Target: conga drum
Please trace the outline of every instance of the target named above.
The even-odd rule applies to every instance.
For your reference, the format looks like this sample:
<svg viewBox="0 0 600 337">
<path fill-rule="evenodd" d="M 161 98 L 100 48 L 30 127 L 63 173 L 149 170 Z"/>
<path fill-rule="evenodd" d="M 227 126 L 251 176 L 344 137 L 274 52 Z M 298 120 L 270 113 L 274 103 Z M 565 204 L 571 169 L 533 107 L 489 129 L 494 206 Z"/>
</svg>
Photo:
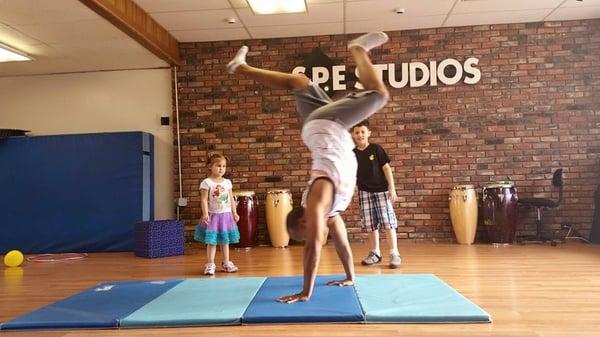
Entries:
<svg viewBox="0 0 600 337">
<path fill-rule="evenodd" d="M 475 238 L 476 232 L 478 212 L 477 195 L 476 191 L 473 185 L 457 185 L 452 188 L 449 195 L 449 204 L 450 216 L 454 232 L 457 240 L 459 244 L 472 244 Z"/>
<path fill-rule="evenodd" d="M 492 183 L 483 187 L 482 191 L 483 223 L 486 228 L 489 241 L 494 244 L 506 244 L 511 243 L 515 240 L 516 227 L 518 215 L 518 198 L 516 189 L 513 184 L 508 184 Z"/>
<path fill-rule="evenodd" d="M 253 191 L 245 191 L 242 190 L 238 191 L 233 191 L 233 196 L 237 204 L 237 212 L 240 218 L 237 224 L 240 234 L 240 242 L 236 246 L 236 247 L 248 249 L 256 245 L 256 239 L 258 219 L 258 201 Z"/>
<path fill-rule="evenodd" d="M 291 211 L 293 207 L 292 196 L 289 190 L 285 189 L 269 189 L 267 192 L 265 205 L 266 209 L 266 219 L 268 231 L 272 246 L 280 248 L 288 246 L 290 238 L 288 233 L 286 223 L 288 213 Z"/>
</svg>

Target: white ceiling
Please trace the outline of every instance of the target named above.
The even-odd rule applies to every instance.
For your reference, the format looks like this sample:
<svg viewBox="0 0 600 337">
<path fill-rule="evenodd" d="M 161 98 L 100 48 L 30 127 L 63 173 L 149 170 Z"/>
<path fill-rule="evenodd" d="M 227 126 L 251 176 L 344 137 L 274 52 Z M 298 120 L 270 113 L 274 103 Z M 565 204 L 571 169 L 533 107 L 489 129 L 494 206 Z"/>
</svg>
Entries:
<svg viewBox="0 0 600 337">
<path fill-rule="evenodd" d="M 254 15 L 245 0 L 133 0 L 181 42 L 250 39 L 335 34 L 357 33 L 375 30 L 387 31 L 452 26 L 600 18 L 600 0 L 355 0 L 307 0 L 308 12 L 300 14 Z M 0 77 L 7 76 L 89 71 L 163 67 L 168 65 L 77 0 L 0 0 L 0 42 L 13 46 L 33 56 L 36 61 L 0 63 Z M 395 8 L 405 8 L 405 14 L 395 14 Z M 227 23 L 228 18 L 235 18 L 236 23 Z"/>
<path fill-rule="evenodd" d="M 164 67 L 169 65 L 77 0 L 0 0 L 0 42 L 18 49 L 32 56 L 35 61 L 0 63 L 0 77 L 20 75 L 47 74 L 72 72 Z"/>
<path fill-rule="evenodd" d="M 306 0 L 308 7 L 307 13 L 274 15 L 254 15 L 245 0 L 133 0 L 172 34 L 180 42 L 233 40 L 332 34 L 358 33 L 376 30 L 390 31 L 423 28 L 505 23 L 550 21 L 589 18 L 600 18 L 600 0 L 397 0 Z M 395 8 L 405 8 L 405 14 L 395 14 Z M 236 22 L 232 24 L 227 22 L 227 18 L 235 18 Z"/>
</svg>

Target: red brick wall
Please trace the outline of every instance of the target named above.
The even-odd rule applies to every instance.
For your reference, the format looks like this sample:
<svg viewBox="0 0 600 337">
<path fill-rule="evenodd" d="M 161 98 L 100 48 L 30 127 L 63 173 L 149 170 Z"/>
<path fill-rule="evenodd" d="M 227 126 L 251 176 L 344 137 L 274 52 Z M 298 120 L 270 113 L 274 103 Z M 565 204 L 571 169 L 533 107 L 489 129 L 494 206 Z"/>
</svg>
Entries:
<svg viewBox="0 0 600 337">
<path fill-rule="evenodd" d="M 480 59 L 481 81 L 474 85 L 460 84 L 448 86 L 438 83 L 437 87 L 390 89 L 392 97 L 386 107 L 372 118 L 372 142 L 381 143 L 390 156 L 400 199 L 396 211 L 401 225 L 398 230 L 400 238 L 444 240 L 454 239 L 448 213 L 448 192 L 452 186 L 465 183 L 480 184 L 510 176 L 516 183 L 519 197 L 557 197 L 550 183 L 551 174 L 558 166 L 565 169 L 565 203 L 560 209 L 546 211 L 546 229 L 557 229 L 562 222 L 572 224 L 584 234 L 589 232 L 593 215 L 593 193 L 600 181 L 600 20 L 458 27 L 390 32 L 391 41 L 371 54 L 375 63 L 425 62 L 453 57 L 461 61 L 472 56 Z M 206 175 L 205 160 L 209 152 L 220 151 L 230 157 L 229 169 L 235 188 L 254 190 L 262 202 L 267 188 L 290 188 L 297 203 L 309 170 L 309 154 L 301 142 L 293 98 L 284 90 L 273 90 L 238 76 L 228 76 L 224 70 L 225 65 L 242 43 L 250 46 L 248 62 L 256 66 L 286 72 L 303 63 L 303 57 L 318 46 L 337 64 L 347 64 L 347 72 L 353 72 L 354 65 L 344 45 L 350 37 L 338 35 L 310 37 L 204 43 L 182 43 L 179 48 L 185 63 L 178 71 L 184 196 L 189 197 L 189 205 L 182 210 L 182 218 L 193 225 L 200 216 L 198 185 Z M 356 201 L 345 214 L 351 239 L 360 240 L 366 237 L 360 232 Z M 522 208 L 519 234 L 525 234 L 534 228 L 533 211 Z M 261 204 L 259 241 L 268 242 L 264 218 L 264 209 Z M 269 176 L 282 176 L 282 182 L 267 182 Z"/>
</svg>

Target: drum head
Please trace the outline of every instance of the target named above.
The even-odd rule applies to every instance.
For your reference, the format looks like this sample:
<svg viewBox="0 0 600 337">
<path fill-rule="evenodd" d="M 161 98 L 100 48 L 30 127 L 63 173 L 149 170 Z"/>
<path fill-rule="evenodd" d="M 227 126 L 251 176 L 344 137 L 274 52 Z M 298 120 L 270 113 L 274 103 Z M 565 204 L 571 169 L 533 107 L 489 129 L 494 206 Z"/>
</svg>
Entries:
<svg viewBox="0 0 600 337">
<path fill-rule="evenodd" d="M 234 191 L 232 192 L 233 196 L 254 196 L 255 194 L 255 192 L 254 191 L 246 190 L 240 190 L 238 191 Z"/>
<path fill-rule="evenodd" d="M 288 189 L 284 189 L 270 188 L 272 189 L 268 189 L 267 192 L 269 194 L 277 194 L 286 193 L 290 193 L 290 190 Z"/>
<path fill-rule="evenodd" d="M 494 182 L 495 183 L 488 184 L 483 187 L 486 189 L 503 188 L 511 188 L 515 186 L 511 184 L 506 184 Z"/>
<path fill-rule="evenodd" d="M 487 184 L 490 185 L 501 185 L 505 187 L 506 186 L 512 187 L 515 185 L 513 181 L 505 180 L 501 180 L 499 181 L 492 181 Z"/>
<path fill-rule="evenodd" d="M 452 190 L 459 190 L 474 189 L 474 185 L 457 185 L 453 187 L 452 186 Z"/>
</svg>

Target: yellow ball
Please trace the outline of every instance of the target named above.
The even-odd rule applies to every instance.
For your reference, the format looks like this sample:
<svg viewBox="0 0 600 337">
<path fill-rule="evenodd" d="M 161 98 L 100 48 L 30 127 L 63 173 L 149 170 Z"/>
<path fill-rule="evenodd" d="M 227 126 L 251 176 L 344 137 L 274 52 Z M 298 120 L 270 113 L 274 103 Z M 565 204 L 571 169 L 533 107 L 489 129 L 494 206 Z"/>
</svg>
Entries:
<svg viewBox="0 0 600 337">
<path fill-rule="evenodd" d="M 7 253 L 4 257 L 4 262 L 6 266 L 11 267 L 17 267 L 23 263 L 24 257 L 22 253 L 20 251 L 16 250 L 12 250 Z"/>
</svg>

